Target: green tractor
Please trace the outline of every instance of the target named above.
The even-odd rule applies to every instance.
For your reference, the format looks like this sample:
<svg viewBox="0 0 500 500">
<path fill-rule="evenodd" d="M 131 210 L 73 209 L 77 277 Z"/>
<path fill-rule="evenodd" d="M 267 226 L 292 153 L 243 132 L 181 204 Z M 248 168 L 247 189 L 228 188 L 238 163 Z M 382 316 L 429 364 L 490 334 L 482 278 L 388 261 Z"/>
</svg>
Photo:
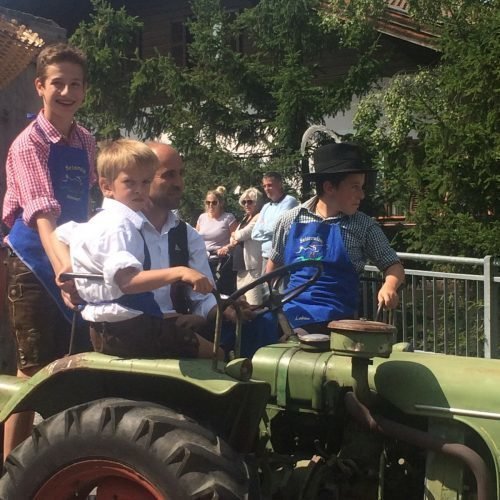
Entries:
<svg viewBox="0 0 500 500">
<path fill-rule="evenodd" d="M 101 499 L 231 499 L 336 500 L 465 499 L 492 500 L 500 498 L 500 361 L 411 352 L 407 344 L 394 344 L 395 328 L 380 322 L 345 320 L 330 323 L 330 335 L 291 336 L 286 342 L 260 348 L 251 360 L 237 358 L 226 364 L 212 360 L 166 359 L 124 359 L 93 353 L 68 356 L 52 363 L 27 382 L 8 376 L 0 377 L 0 418 L 3 422 L 13 411 L 36 410 L 43 418 L 28 439 L 7 457 L 0 485 L 1 500 L 61 500 L 91 497 Z M 280 306 L 304 288 L 284 295 L 274 289 L 262 309 L 275 311 L 286 329 Z M 300 266 L 315 266 L 319 275 L 322 265 L 307 260 L 272 272 L 252 284 L 270 283 Z M 230 303 L 247 290 L 247 286 L 231 297 Z M 219 344 L 220 320 L 215 330 Z"/>
</svg>

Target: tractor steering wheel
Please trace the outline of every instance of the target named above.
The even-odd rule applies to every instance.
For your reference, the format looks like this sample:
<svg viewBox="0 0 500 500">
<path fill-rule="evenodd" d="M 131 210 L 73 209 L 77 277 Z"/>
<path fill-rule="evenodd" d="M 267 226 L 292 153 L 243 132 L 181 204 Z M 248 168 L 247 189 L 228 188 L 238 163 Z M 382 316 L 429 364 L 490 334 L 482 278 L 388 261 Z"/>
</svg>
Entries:
<svg viewBox="0 0 500 500">
<path fill-rule="evenodd" d="M 264 275 L 233 293 L 225 300 L 225 307 L 233 304 L 248 291 L 262 284 L 267 284 L 269 292 L 268 297 L 253 311 L 257 316 L 266 312 L 281 309 L 283 305 L 292 300 L 318 280 L 323 270 L 323 266 L 321 261 L 313 260 L 298 261 L 288 265 L 280 267 L 271 272 Z M 273 286 L 281 280 L 285 276 L 305 267 L 316 267 L 314 275 L 304 283 L 282 294 Z"/>
</svg>

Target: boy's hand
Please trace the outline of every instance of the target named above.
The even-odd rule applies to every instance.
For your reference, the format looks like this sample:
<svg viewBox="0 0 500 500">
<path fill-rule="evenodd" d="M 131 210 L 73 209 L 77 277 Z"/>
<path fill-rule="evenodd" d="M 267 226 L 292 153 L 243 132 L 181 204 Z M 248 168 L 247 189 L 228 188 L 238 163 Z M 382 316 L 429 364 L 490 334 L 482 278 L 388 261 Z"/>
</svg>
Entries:
<svg viewBox="0 0 500 500">
<path fill-rule="evenodd" d="M 378 305 L 386 308 L 387 309 L 393 309 L 397 307 L 399 302 L 399 297 L 398 292 L 405 282 L 405 276 L 404 269 L 401 263 L 397 262 L 385 270 L 385 280 L 378 294 Z"/>
<path fill-rule="evenodd" d="M 61 274 L 66 273 L 72 273 L 72 266 L 65 266 L 56 274 L 55 281 L 57 286 L 64 292 L 71 293 L 76 290 L 75 284 L 73 279 L 67 280 L 61 280 Z"/>
<path fill-rule="evenodd" d="M 394 287 L 389 284 L 384 284 L 380 290 L 378 294 L 378 305 L 386 308 L 387 309 L 394 309 L 398 306 L 399 302 L 399 296 L 397 291 Z"/>
<path fill-rule="evenodd" d="M 208 294 L 213 290 L 213 286 L 209 279 L 204 275 L 193 269 L 185 268 L 186 269 L 183 274 L 182 281 L 191 285 L 194 291 L 204 294 Z"/>
<path fill-rule="evenodd" d="M 67 307 L 73 310 L 77 310 L 79 305 L 84 303 L 78 293 L 73 279 L 64 281 L 60 279 L 60 274 L 67 272 L 72 272 L 71 266 L 64 269 L 57 275 L 55 280 L 57 285 L 61 290 L 61 295 L 64 302 Z"/>
</svg>

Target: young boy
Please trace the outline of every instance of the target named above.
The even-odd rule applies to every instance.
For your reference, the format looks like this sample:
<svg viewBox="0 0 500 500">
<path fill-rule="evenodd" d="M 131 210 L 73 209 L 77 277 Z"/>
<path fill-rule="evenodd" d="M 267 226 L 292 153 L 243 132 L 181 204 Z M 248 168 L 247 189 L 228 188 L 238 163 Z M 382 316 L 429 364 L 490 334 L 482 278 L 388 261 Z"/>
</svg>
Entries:
<svg viewBox="0 0 500 500">
<path fill-rule="evenodd" d="M 64 355 L 68 351 L 71 314 L 62 301 L 61 293 L 55 283 L 55 275 L 68 268 L 69 262 L 54 233 L 56 224 L 70 220 L 85 221 L 88 216 L 88 197 L 90 184 L 95 181 L 95 141 L 89 132 L 75 123 L 74 115 L 84 101 L 86 87 L 86 58 L 80 51 L 67 45 L 57 44 L 43 49 L 37 59 L 35 87 L 43 102 L 43 108 L 38 115 L 14 141 L 9 151 L 6 166 L 6 191 L 3 207 L 3 222 L 11 229 L 6 241 L 9 248 L 7 263 L 9 310 L 10 322 L 17 345 L 18 377 L 30 377 L 53 360 Z M 28 436 L 31 431 L 33 412 L 14 414 L 5 424 L 4 458 L 11 449 Z"/>
<path fill-rule="evenodd" d="M 356 317 L 359 299 L 359 276 L 368 260 L 377 266 L 384 274 L 384 281 L 378 293 L 378 305 L 393 309 L 398 305 L 398 289 L 404 282 L 405 276 L 402 264 L 380 228 L 372 218 L 358 210 L 365 196 L 364 189 L 367 174 L 374 171 L 364 158 L 364 153 L 359 146 L 349 143 L 330 143 L 317 148 L 313 155 L 315 171 L 305 176 L 316 183 L 317 196 L 281 216 L 275 227 L 273 243 L 267 270 L 271 271 L 278 267 L 306 259 L 320 260 L 323 264 L 323 271 L 320 278 L 306 291 L 285 305 L 284 312 L 293 328 L 302 327 L 314 332 L 321 331 L 330 321 Z M 312 274 L 312 270 L 306 268 L 292 274 L 289 285 L 290 289 L 304 283 Z"/>
<path fill-rule="evenodd" d="M 104 196 L 103 209 L 88 222 L 83 224 L 67 223 L 57 229 L 58 237 L 70 247 L 73 271 L 77 273 L 90 273 L 103 275 L 104 280 L 76 279 L 76 287 L 86 305 L 82 311 L 83 318 L 91 323 L 91 339 L 96 351 L 124 357 L 212 357 L 213 345 L 194 331 L 205 326 L 205 318 L 184 315 L 172 314 L 165 318 L 162 310 L 154 298 L 152 291 L 180 280 L 192 286 L 195 292 L 206 294 L 212 290 L 212 284 L 207 277 L 195 270 L 182 266 L 151 270 L 149 252 L 141 231 L 145 220 L 138 212 L 149 202 L 149 188 L 159 163 L 157 155 L 145 144 L 132 140 L 120 139 L 107 145 L 101 150 L 97 162 L 100 188 Z"/>
</svg>

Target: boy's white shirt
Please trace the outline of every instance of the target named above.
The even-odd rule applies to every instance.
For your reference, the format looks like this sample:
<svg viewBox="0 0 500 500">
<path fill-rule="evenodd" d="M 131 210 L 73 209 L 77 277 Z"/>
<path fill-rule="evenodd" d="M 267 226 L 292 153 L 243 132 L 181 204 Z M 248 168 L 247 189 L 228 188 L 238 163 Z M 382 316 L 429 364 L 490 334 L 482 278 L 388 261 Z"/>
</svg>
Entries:
<svg viewBox="0 0 500 500">
<path fill-rule="evenodd" d="M 105 197 L 101 211 L 84 224 L 71 221 L 58 227 L 56 233 L 59 239 L 69 245 L 73 272 L 102 274 L 105 281 L 78 279 L 74 281 L 81 297 L 87 304 L 81 314 L 85 320 L 95 322 L 106 321 L 111 322 L 122 321 L 142 314 L 142 312 L 110 302 L 124 295 L 114 280 L 115 275 L 118 270 L 131 267 L 143 271 L 144 251 L 144 241 L 139 232 L 145 220 L 140 215 L 121 203 Z"/>
<path fill-rule="evenodd" d="M 56 231 L 58 238 L 70 247 L 73 272 L 104 274 L 104 281 L 75 279 L 79 294 L 88 303 L 82 312 L 83 319 L 94 322 L 106 321 L 113 322 L 125 320 L 140 315 L 141 311 L 128 308 L 115 303 L 102 303 L 119 298 L 123 294 L 114 281 L 114 275 L 120 269 L 132 267 L 143 271 L 144 253 L 144 242 L 138 231 L 142 228 L 149 250 L 153 268 L 169 267 L 168 244 L 168 231 L 179 223 L 179 217 L 172 212 L 161 232 L 157 232 L 143 214 L 133 211 L 123 204 L 114 200 L 105 198 L 102 206 L 102 210 L 86 223 L 76 223 L 71 221 L 58 227 Z M 212 278 L 206 255 L 204 242 L 200 235 L 188 224 L 187 231 L 189 254 L 189 266 Z M 206 317 L 208 313 L 216 304 L 215 297 L 211 294 L 200 294 L 190 289 L 189 293 L 194 313 Z M 170 284 L 154 291 L 155 299 L 163 313 L 175 313 L 170 296 Z"/>
</svg>

